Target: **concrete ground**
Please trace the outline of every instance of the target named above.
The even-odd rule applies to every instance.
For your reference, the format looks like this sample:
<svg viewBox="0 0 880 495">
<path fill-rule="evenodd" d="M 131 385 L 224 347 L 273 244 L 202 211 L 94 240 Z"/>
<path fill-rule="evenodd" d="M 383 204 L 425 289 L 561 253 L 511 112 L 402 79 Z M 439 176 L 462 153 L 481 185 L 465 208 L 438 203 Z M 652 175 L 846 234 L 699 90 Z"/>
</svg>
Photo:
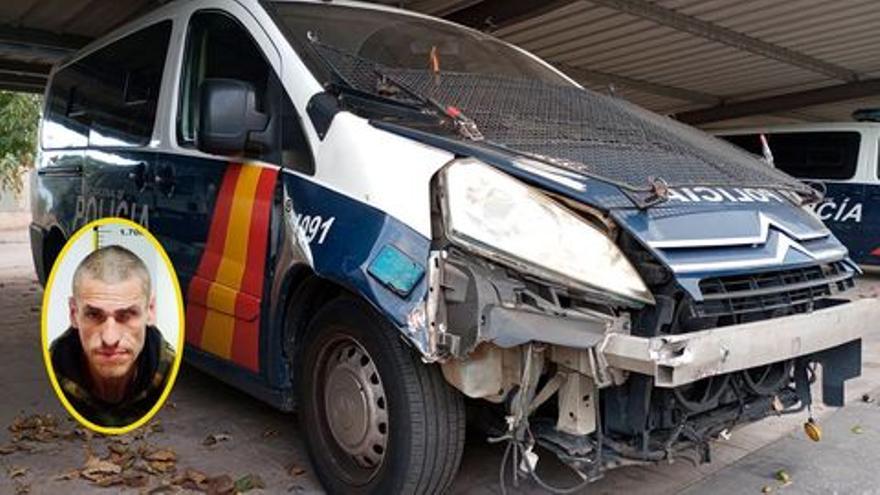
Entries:
<svg viewBox="0 0 880 495">
<path fill-rule="evenodd" d="M 188 488 L 218 489 L 237 480 L 240 488 L 262 484 L 266 493 L 321 493 L 320 486 L 311 472 L 295 417 L 277 411 L 189 367 L 183 367 L 168 403 L 150 425 L 121 439 L 89 435 L 67 418 L 48 382 L 39 346 L 41 290 L 33 273 L 26 230 L 0 230 L 0 395 L 0 493 L 101 493 L 130 492 L 173 493 Z M 714 444 L 713 463 L 695 467 L 686 462 L 614 470 L 584 491 L 591 494 L 760 493 L 764 487 L 782 493 L 880 493 L 873 481 L 880 457 L 880 405 L 862 402 L 859 398 L 880 386 L 880 338 L 865 343 L 863 376 L 848 383 L 848 398 L 856 402 L 840 412 L 820 406 L 815 411 L 826 432 L 820 444 L 805 441 L 801 428 L 804 417 L 771 418 L 736 431 L 730 439 Z M 452 491 L 457 494 L 498 494 L 497 475 L 503 449 L 486 444 L 476 433 L 469 436 L 462 467 Z M 137 460 L 132 468 L 118 475 L 101 472 L 101 465 L 92 464 L 94 477 L 113 486 L 104 489 L 84 479 L 70 479 L 72 470 L 80 470 L 90 455 L 101 457 L 109 454 L 110 450 L 139 459 L 156 454 L 166 461 Z M 544 451 L 538 469 L 553 484 L 564 486 L 577 481 Z M 880 278 L 865 280 L 859 288 L 862 294 L 876 293 L 880 286 Z M 52 414 L 58 421 L 57 426 L 43 416 L 41 423 L 16 419 L 36 414 Z M 525 483 L 511 493 L 542 493 L 535 484 Z M 778 470 L 785 470 L 792 479 L 787 486 L 773 478 Z"/>
</svg>

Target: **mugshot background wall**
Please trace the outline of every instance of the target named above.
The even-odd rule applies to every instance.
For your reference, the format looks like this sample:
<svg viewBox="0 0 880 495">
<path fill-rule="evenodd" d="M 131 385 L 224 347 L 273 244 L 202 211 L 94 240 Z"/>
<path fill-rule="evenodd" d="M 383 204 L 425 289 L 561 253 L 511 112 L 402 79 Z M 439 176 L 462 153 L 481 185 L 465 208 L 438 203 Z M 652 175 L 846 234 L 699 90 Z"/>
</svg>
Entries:
<svg viewBox="0 0 880 495">
<path fill-rule="evenodd" d="M 104 224 L 98 227 L 75 241 L 61 262 L 50 293 L 50 310 L 48 316 L 48 341 L 51 342 L 69 327 L 68 299 L 71 295 L 71 286 L 74 271 L 82 259 L 97 248 L 112 245 L 120 245 L 132 251 L 144 261 L 150 272 L 153 283 L 153 289 L 157 299 L 157 325 L 166 340 L 176 349 L 180 329 L 178 322 L 174 286 L 165 264 L 150 242 L 133 228 L 123 225 Z"/>
</svg>

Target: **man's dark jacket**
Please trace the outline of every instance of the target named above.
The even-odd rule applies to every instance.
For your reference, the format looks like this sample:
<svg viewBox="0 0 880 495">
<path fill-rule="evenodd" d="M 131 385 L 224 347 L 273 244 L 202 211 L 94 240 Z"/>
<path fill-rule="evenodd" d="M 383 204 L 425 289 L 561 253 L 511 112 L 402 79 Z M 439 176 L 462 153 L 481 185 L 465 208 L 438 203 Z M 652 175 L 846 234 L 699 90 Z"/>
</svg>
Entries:
<svg viewBox="0 0 880 495">
<path fill-rule="evenodd" d="M 50 352 L 54 373 L 65 396 L 77 412 L 96 425 L 110 427 L 122 427 L 133 423 L 142 417 L 156 404 L 164 389 L 171 372 L 176 354 L 155 326 L 147 326 L 144 347 L 137 359 L 135 365 L 137 369 L 135 380 L 123 400 L 118 403 L 108 403 L 93 396 L 88 387 L 89 382 L 87 365 L 77 329 L 72 327 L 51 343 Z"/>
</svg>

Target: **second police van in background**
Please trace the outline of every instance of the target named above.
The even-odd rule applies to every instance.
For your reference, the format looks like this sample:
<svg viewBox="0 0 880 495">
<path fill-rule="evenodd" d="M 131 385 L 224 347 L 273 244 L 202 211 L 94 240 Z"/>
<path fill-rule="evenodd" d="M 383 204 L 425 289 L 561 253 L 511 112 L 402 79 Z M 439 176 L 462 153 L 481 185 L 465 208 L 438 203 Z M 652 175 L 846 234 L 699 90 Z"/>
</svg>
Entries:
<svg viewBox="0 0 880 495">
<path fill-rule="evenodd" d="M 782 412 L 808 415 L 819 362 L 825 403 L 843 405 L 845 380 L 860 374 L 862 338 L 880 322 L 880 306 L 873 300 L 847 300 L 859 270 L 840 243 L 805 206 L 817 200 L 814 190 L 720 140 L 619 100 L 585 90 L 552 66 L 490 36 L 437 19 L 370 4 L 307 1 L 195 0 L 172 2 L 95 42 L 53 70 L 46 96 L 37 166 L 33 176 L 31 244 L 38 276 L 45 279 L 66 239 L 88 221 L 105 216 L 129 217 L 150 229 L 170 255 L 185 294 L 187 361 L 282 410 L 297 410 L 316 475 L 332 493 L 436 493 L 450 487 L 463 453 L 467 397 L 488 434 L 506 445 L 505 462 L 526 461 L 501 474 L 534 476 L 536 456 L 555 455 L 589 482 L 609 468 L 696 455 L 708 462 L 711 440 L 740 425 Z"/>
<path fill-rule="evenodd" d="M 880 147 L 880 110 L 855 112 L 854 117 L 862 116 L 859 122 L 820 123 L 780 125 L 715 132 L 718 136 L 754 154 L 763 155 L 763 148 L 760 136 L 764 135 L 772 155 L 773 165 L 784 172 L 807 181 L 821 182 L 826 197 L 812 206 L 815 212 L 847 247 L 855 261 L 867 267 L 880 268 L 880 156 L 877 151 Z"/>
</svg>

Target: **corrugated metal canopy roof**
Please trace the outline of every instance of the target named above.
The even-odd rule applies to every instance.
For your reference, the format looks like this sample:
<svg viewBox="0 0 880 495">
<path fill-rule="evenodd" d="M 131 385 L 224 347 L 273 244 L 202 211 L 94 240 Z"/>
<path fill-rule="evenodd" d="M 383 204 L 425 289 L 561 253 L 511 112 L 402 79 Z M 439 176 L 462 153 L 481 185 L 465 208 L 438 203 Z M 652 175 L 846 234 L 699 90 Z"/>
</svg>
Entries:
<svg viewBox="0 0 880 495">
<path fill-rule="evenodd" d="M 592 89 L 606 92 L 611 85 L 618 95 L 658 112 L 677 115 L 683 120 L 712 126 L 745 125 L 775 121 L 789 122 L 849 119 L 853 109 L 880 106 L 880 4 L 877 0 L 787 0 L 535 0 L 379 0 L 384 3 L 444 17 L 485 30 L 540 55 Z M 0 87 L 30 91 L 41 91 L 49 65 L 76 48 L 165 1 L 159 0 L 7 0 L 0 2 Z"/>
<path fill-rule="evenodd" d="M 792 122 L 827 120 L 849 120 L 853 109 L 880 106 L 880 3 L 875 0 L 792 0 L 781 2 L 770 0 L 527 0 L 512 2 L 500 0 L 413 0 L 401 2 L 385 2 L 444 17 L 484 30 L 535 53 L 554 64 L 592 89 L 605 89 L 612 84 L 619 95 L 658 112 L 677 115 L 684 120 L 711 126 L 742 125 L 773 121 Z"/>
<path fill-rule="evenodd" d="M 161 0 L 3 0 L 0 4 L 0 88 L 41 92 L 51 65 L 68 54 L 126 21 L 154 7 Z"/>
</svg>

